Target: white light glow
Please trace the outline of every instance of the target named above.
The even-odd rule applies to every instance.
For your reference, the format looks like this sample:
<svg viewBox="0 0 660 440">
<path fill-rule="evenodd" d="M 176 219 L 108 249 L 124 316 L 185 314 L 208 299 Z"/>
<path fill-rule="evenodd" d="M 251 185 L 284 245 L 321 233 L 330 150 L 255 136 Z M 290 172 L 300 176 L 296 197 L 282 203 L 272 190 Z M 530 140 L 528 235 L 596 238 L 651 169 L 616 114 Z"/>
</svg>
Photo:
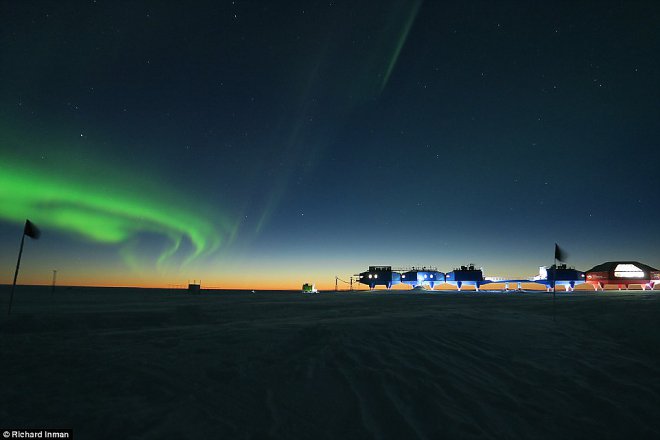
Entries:
<svg viewBox="0 0 660 440">
<path fill-rule="evenodd" d="M 644 278 L 645 274 L 643 270 L 632 264 L 618 264 L 615 269 L 614 272 L 615 277 L 624 278 Z"/>
<path fill-rule="evenodd" d="M 369 274 L 369 278 L 371 279 L 372 278 L 372 274 Z"/>
<path fill-rule="evenodd" d="M 402 275 L 402 278 L 405 279 L 405 275 L 406 274 Z"/>
<path fill-rule="evenodd" d="M 376 274 L 375 273 L 374 278 L 377 278 L 379 276 Z"/>
</svg>

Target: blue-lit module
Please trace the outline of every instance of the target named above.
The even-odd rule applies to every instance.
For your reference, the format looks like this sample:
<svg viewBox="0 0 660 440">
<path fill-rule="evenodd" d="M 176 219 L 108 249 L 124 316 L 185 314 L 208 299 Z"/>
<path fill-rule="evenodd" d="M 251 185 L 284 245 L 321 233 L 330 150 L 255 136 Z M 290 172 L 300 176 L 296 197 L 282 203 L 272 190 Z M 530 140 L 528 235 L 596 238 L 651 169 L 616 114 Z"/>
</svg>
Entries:
<svg viewBox="0 0 660 440">
<path fill-rule="evenodd" d="M 401 274 L 401 282 L 412 286 L 413 287 L 423 286 L 428 285 L 432 290 L 436 284 L 445 282 L 445 274 L 436 270 L 424 268 L 414 268 Z"/>
<path fill-rule="evenodd" d="M 476 269 L 474 264 L 457 268 L 445 275 L 445 282 L 456 286 L 460 290 L 463 285 L 473 285 L 477 289 L 484 284 L 490 283 L 490 281 L 484 279 L 483 274 L 481 269 Z"/>
<path fill-rule="evenodd" d="M 401 283 L 401 276 L 398 272 L 393 272 L 391 266 L 369 266 L 369 270 L 359 274 L 358 282 L 368 285 L 372 290 L 378 285 L 383 285 L 390 289 L 394 285 Z"/>
</svg>

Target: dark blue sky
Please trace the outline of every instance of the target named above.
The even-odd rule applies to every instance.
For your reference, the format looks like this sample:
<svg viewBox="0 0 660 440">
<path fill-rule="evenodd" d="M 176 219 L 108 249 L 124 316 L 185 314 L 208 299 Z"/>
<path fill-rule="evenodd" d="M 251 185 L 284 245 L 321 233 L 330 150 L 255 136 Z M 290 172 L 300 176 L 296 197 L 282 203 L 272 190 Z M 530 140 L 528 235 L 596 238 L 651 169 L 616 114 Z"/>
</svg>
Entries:
<svg viewBox="0 0 660 440">
<path fill-rule="evenodd" d="M 31 246 L 35 263 L 26 267 L 26 278 L 47 283 L 50 269 L 59 268 L 70 282 L 161 285 L 200 276 L 223 286 L 272 284 L 296 286 L 311 276 L 319 283 L 332 282 L 335 274 L 349 275 L 369 264 L 436 265 L 443 271 L 473 261 L 490 275 L 530 275 L 551 260 L 554 241 L 570 251 L 572 263 L 582 270 L 611 259 L 635 259 L 660 266 L 659 204 L 660 66 L 660 5 L 656 2 L 385 2 L 328 1 L 324 2 L 220 1 L 173 5 L 169 2 L 116 2 L 99 0 L 75 2 L 0 2 L 0 161 L 19 176 L 43 175 L 47 186 L 70 189 L 58 198 L 43 193 L 22 211 L 7 191 L 1 193 L 0 225 L 0 239 L 10 244 L 20 236 L 21 218 L 30 217 L 45 230 L 43 241 Z M 73 189 L 133 206 L 153 202 L 153 221 L 140 214 L 107 209 L 103 220 L 132 223 L 128 234 L 111 240 L 92 237 L 84 224 L 52 223 L 53 210 L 65 206 L 96 213 L 104 208 L 85 204 Z M 0 258 L 9 281 L 16 248 L 4 245 Z M 166 264 L 157 264 L 171 243 L 179 243 Z M 195 218 L 167 222 L 178 209 Z M 196 233 L 208 244 L 194 249 Z"/>
</svg>

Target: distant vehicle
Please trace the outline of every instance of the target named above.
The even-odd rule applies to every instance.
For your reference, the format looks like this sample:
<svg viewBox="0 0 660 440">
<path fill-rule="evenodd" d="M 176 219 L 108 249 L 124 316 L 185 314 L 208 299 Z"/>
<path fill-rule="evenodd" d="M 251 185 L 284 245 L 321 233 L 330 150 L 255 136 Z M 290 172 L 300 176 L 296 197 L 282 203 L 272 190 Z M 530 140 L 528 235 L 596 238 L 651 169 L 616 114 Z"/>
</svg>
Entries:
<svg viewBox="0 0 660 440">
<path fill-rule="evenodd" d="M 304 283 L 302 287 L 302 293 L 307 293 L 309 294 L 314 293 L 318 293 L 318 290 L 316 289 L 314 284 L 308 283 Z"/>
</svg>

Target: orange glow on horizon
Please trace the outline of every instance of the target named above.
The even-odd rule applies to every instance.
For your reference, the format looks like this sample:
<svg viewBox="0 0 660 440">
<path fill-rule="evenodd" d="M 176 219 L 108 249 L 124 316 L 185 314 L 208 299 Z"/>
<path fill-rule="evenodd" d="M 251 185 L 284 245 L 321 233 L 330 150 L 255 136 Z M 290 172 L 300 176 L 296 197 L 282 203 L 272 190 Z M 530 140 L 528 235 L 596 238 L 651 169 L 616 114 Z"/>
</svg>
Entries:
<svg viewBox="0 0 660 440">
<path fill-rule="evenodd" d="M 178 280 L 171 282 L 166 282 L 159 278 L 150 279 L 144 278 L 137 279 L 128 277 L 124 278 L 120 276 L 114 277 L 62 277 L 58 276 L 56 285 L 61 287 L 65 286 L 86 287 L 114 287 L 137 288 L 171 289 L 175 288 L 186 289 L 188 282 L 200 283 L 200 279 Z M 298 283 L 287 280 L 251 280 L 227 282 L 220 280 L 212 280 L 208 282 L 201 279 L 202 289 L 217 290 L 285 290 L 294 291 L 301 290 L 303 282 Z M 19 276 L 18 285 L 51 286 L 53 281 L 45 279 L 41 276 Z M 328 282 L 315 284 L 318 290 L 335 290 L 334 280 Z M 369 290 L 366 286 L 354 284 L 354 290 Z M 1 279 L 0 284 L 11 285 L 12 280 Z M 340 290 L 348 290 L 348 285 L 344 286 L 338 286 Z"/>
<path fill-rule="evenodd" d="M 200 279 L 166 282 L 159 278 L 155 277 L 151 279 L 144 277 L 135 278 L 118 276 L 114 277 L 93 277 L 91 273 L 84 277 L 60 277 L 58 272 L 57 286 L 89 287 L 142 288 L 167 289 L 186 289 L 188 282 L 200 283 Z M 284 278 L 281 279 L 234 280 L 230 282 L 214 279 L 206 282 L 202 277 L 201 281 L 202 289 L 217 290 L 276 290 L 299 291 L 305 281 L 295 282 Z M 51 281 L 43 277 L 29 276 L 19 276 L 19 285 L 51 286 Z M 328 282 L 314 283 L 317 289 L 323 291 L 335 291 L 334 277 Z M 353 291 L 369 291 L 369 287 L 354 280 L 353 285 Z M 402 283 L 392 286 L 391 290 L 400 291 L 412 290 L 411 286 Z M 337 287 L 339 291 L 349 291 L 349 285 L 340 282 Z M 383 286 L 376 286 L 376 290 L 381 291 L 388 290 Z M 1 284 L 11 284 L 11 280 L 3 279 Z M 440 290 L 437 285 L 435 290 Z"/>
</svg>

